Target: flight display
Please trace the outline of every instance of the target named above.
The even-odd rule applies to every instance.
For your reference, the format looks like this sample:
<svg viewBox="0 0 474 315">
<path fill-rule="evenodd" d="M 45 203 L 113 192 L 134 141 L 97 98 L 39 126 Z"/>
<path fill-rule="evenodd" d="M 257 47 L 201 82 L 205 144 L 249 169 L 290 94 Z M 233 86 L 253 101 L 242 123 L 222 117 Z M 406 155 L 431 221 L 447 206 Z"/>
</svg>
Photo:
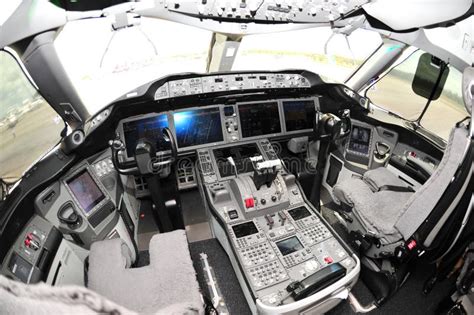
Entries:
<svg viewBox="0 0 474 315">
<path fill-rule="evenodd" d="M 303 249 L 303 246 L 299 240 L 296 236 L 277 242 L 276 244 L 283 256 L 285 256 L 292 253 L 297 251 Z"/>
<path fill-rule="evenodd" d="M 164 127 L 168 127 L 168 117 L 165 113 L 160 115 L 142 119 L 125 122 L 123 125 L 123 131 L 127 157 L 129 158 L 133 157 L 138 140 L 145 138 L 155 143 L 157 151 L 167 150 L 170 149 L 170 145 L 164 139 L 162 131 Z"/>
<path fill-rule="evenodd" d="M 285 120 L 286 130 L 290 132 L 295 131 L 309 129 L 313 129 L 313 122 L 315 114 L 315 105 L 313 100 L 302 100 L 298 101 L 283 101 L 283 108 L 285 116 Z"/>
<path fill-rule="evenodd" d="M 68 186 L 78 202 L 83 211 L 87 214 L 97 205 L 106 198 L 96 183 L 91 176 L 87 169 L 85 169 L 76 175 L 72 178 L 67 181 Z"/>
<path fill-rule="evenodd" d="M 175 127 L 178 148 L 181 148 L 217 142 L 221 142 L 224 140 L 223 136 L 220 111 L 219 107 L 214 107 L 210 108 L 196 109 L 172 113 Z"/>
<path fill-rule="evenodd" d="M 238 110 L 239 114 L 242 133 L 242 137 L 245 138 L 258 136 L 272 134 L 281 133 L 281 128 L 279 112 L 277 102 L 271 102 L 269 103 L 264 103 L 242 104 L 238 106 Z"/>
<path fill-rule="evenodd" d="M 371 131 L 370 129 L 357 126 L 353 126 L 350 139 L 348 146 L 349 150 L 350 150 L 367 155 L 369 154 L 369 148 L 371 135 Z"/>
</svg>

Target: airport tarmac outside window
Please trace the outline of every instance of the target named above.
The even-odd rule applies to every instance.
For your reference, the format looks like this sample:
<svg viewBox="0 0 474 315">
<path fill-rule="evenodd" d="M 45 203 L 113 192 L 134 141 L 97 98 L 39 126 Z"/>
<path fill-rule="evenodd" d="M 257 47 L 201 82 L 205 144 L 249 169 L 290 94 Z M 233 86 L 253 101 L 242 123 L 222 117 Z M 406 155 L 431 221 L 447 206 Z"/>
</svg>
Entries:
<svg viewBox="0 0 474 315">
<path fill-rule="evenodd" d="M 356 30 L 349 35 L 335 34 L 330 27 L 316 27 L 314 28 L 266 34 L 247 35 L 243 37 L 238 50 L 232 67 L 232 71 L 257 70 L 268 70 L 273 71 L 289 69 L 301 69 L 311 71 L 320 75 L 325 82 L 332 82 L 342 83 L 383 43 L 379 33 L 361 29 Z"/>
<path fill-rule="evenodd" d="M 416 50 L 407 57 L 405 56 L 400 57 L 394 64 L 396 65 L 384 76 L 375 83 L 369 87 L 366 94 L 375 105 L 390 111 L 409 121 L 417 121 L 422 113 L 427 103 L 427 99 L 415 93 L 412 87 L 412 83 L 417 67 L 420 58 L 425 52 L 421 50 Z M 461 93 L 462 75 L 458 70 L 450 66 L 448 76 L 442 92 L 439 98 L 431 102 L 422 118 L 420 122 L 421 126 L 430 132 L 447 141 L 451 130 L 455 123 L 468 116 L 464 106 Z"/>
<path fill-rule="evenodd" d="M 7 183 L 12 183 L 19 179 L 28 168 L 59 142 L 61 132 L 65 126 L 63 121 L 59 116 L 37 91 L 28 79 L 18 63 L 12 55 L 5 51 L 0 51 L 0 167 L 0 177 Z"/>
</svg>

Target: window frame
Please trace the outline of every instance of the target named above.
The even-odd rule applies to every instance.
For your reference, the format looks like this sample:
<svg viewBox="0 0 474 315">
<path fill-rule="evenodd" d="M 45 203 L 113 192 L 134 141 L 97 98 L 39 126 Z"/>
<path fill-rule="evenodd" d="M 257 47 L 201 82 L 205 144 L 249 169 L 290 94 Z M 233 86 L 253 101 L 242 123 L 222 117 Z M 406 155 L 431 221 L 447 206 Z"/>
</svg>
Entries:
<svg viewBox="0 0 474 315">
<path fill-rule="evenodd" d="M 42 153 L 29 164 L 18 178 L 10 182 L 1 178 L 0 179 L 2 181 L 10 188 L 7 190 L 11 191 L 22 179 L 36 164 L 42 160 L 52 152 L 63 140 L 66 135 L 71 131 L 69 126 L 61 115 L 48 101 L 43 95 L 19 57 L 15 50 L 7 46 L 0 49 L 0 53 L 4 53 L 10 56 L 17 65 L 20 72 L 25 77 L 28 82 L 38 95 L 40 95 L 43 100 L 52 111 L 55 112 L 60 119 L 64 127 L 63 127 L 58 135 L 58 140 L 50 147 L 46 151 Z"/>
</svg>

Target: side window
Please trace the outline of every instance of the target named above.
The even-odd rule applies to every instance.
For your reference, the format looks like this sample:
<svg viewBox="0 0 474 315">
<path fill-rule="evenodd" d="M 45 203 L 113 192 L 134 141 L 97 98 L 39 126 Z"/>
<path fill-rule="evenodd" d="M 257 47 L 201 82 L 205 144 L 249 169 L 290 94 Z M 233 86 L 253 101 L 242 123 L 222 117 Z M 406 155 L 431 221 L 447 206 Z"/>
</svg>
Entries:
<svg viewBox="0 0 474 315">
<path fill-rule="evenodd" d="M 36 90 L 28 79 L 15 59 L 11 54 L 0 50 L 0 169 L 0 176 L 6 183 L 11 183 L 19 179 L 30 166 L 52 148 L 60 139 L 60 134 L 64 126 L 64 122 Z"/>
<path fill-rule="evenodd" d="M 369 88 L 366 94 L 372 102 L 378 106 L 397 114 L 407 120 L 414 121 L 419 118 L 428 100 L 416 94 L 412 89 L 412 83 L 420 57 L 424 51 L 417 50 L 404 60 L 398 60 L 395 62 L 396 66 L 390 70 L 387 74 Z"/>
<path fill-rule="evenodd" d="M 418 121 L 428 101 L 427 98 L 417 95 L 412 88 L 412 83 L 420 57 L 424 52 L 418 49 L 407 58 L 396 62 L 397 66 L 393 68 L 383 77 L 369 88 L 366 95 L 370 98 L 371 102 L 382 108 L 386 109 L 397 114 L 403 118 L 410 121 Z M 441 94 L 439 98 L 431 102 L 420 121 L 421 126 L 439 137 L 447 140 L 451 130 L 456 122 L 460 121 L 467 115 L 462 98 L 462 75 L 458 70 L 453 67 L 449 67 L 449 74 L 447 78 Z"/>
<path fill-rule="evenodd" d="M 462 97 L 462 73 L 453 67 L 450 67 L 450 71 L 442 92 L 438 100 L 432 101 L 420 122 L 423 127 L 444 139 L 448 139 L 451 130 L 455 123 L 468 116 Z"/>
</svg>

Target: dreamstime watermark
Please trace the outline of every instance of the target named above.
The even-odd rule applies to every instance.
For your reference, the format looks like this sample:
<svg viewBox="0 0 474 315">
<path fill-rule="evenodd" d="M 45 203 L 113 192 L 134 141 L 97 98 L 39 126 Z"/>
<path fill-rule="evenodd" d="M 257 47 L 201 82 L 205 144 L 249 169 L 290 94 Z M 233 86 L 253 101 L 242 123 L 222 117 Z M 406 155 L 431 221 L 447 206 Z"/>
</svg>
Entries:
<svg viewBox="0 0 474 315">
<path fill-rule="evenodd" d="M 192 168 L 202 173 L 219 172 L 222 178 L 238 174 L 253 172 L 254 168 L 251 161 L 247 158 L 236 162 L 233 165 L 228 159 L 220 158 L 215 161 L 219 170 L 215 170 L 213 161 L 208 161 L 208 160 L 200 162 L 199 159 L 194 159 L 190 157 L 179 158 L 176 164 L 176 170 L 180 170 Z M 284 157 L 280 159 L 287 170 L 297 173 L 316 174 L 317 172 L 316 164 L 297 157 Z M 175 158 L 168 156 L 158 156 L 149 160 L 148 169 L 149 174 L 161 174 L 164 172 L 169 172 L 171 166 L 175 163 Z M 281 152 L 281 147 L 277 148 L 277 145 L 273 145 L 275 152 Z"/>
</svg>

